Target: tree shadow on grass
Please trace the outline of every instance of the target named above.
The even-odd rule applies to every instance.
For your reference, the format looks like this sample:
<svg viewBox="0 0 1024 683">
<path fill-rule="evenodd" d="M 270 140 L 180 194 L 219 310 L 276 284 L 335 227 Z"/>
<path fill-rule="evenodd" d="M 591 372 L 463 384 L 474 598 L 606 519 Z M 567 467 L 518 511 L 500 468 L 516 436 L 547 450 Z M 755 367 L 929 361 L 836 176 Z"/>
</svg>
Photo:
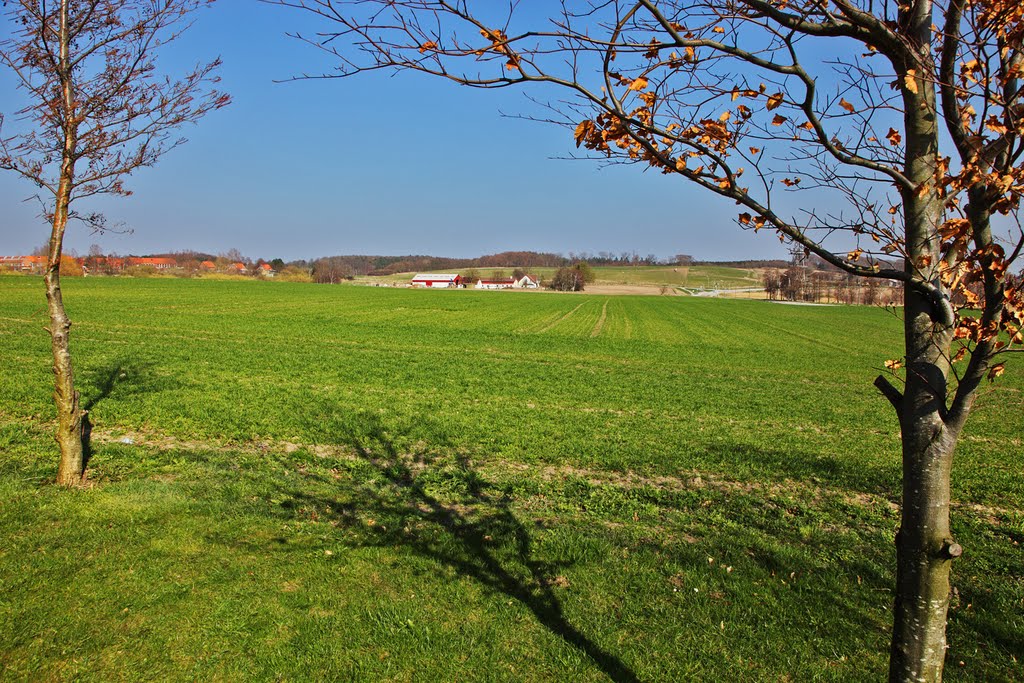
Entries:
<svg viewBox="0 0 1024 683">
<path fill-rule="evenodd" d="M 359 414 L 354 421 L 343 421 L 336 433 L 343 435 L 333 445 L 351 448 L 358 459 L 352 464 L 355 488 L 336 497 L 310 494 L 307 489 L 291 491 L 289 505 L 330 511 L 331 521 L 368 545 L 400 546 L 523 604 L 546 629 L 586 655 L 613 681 L 638 682 L 638 677 L 621 659 L 604 649 L 568 620 L 556 592 L 568 563 L 546 562 L 535 559 L 530 531 L 511 509 L 511 498 L 500 493 L 476 472 L 467 457 L 459 455 L 438 455 L 421 444 L 408 454 L 398 447 L 377 415 Z"/>
<path fill-rule="evenodd" d="M 138 394 L 159 391 L 165 388 L 165 384 L 155 377 L 155 363 L 131 357 L 119 357 L 97 367 L 89 368 L 82 372 L 81 381 L 84 399 L 81 406 L 83 413 L 82 430 L 83 452 L 83 468 L 87 467 L 94 453 L 92 446 L 92 432 L 93 426 L 91 414 L 95 407 L 115 393 L 115 389 L 120 394 Z"/>
</svg>

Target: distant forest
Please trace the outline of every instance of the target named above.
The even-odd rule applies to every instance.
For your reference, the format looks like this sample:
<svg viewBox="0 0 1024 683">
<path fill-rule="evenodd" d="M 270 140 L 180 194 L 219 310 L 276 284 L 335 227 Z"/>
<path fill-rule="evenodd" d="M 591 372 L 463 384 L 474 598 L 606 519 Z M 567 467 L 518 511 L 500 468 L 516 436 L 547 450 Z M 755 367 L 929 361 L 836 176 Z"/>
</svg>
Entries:
<svg viewBox="0 0 1024 683">
<path fill-rule="evenodd" d="M 634 252 L 624 252 L 617 254 L 606 252 L 591 253 L 586 252 L 562 254 L 526 251 L 508 251 L 472 258 L 455 258 L 419 255 L 391 256 L 342 255 L 317 259 L 310 264 L 315 279 L 321 281 L 334 281 L 359 276 L 385 276 L 405 272 L 420 272 L 483 268 L 517 267 L 522 269 L 539 268 L 557 268 L 583 262 L 594 266 L 715 265 L 744 268 L 786 267 L 790 263 L 782 260 L 757 260 L 718 262 L 697 260 L 690 256 L 681 254 L 669 259 L 661 259 L 654 255 L 641 256 Z"/>
</svg>

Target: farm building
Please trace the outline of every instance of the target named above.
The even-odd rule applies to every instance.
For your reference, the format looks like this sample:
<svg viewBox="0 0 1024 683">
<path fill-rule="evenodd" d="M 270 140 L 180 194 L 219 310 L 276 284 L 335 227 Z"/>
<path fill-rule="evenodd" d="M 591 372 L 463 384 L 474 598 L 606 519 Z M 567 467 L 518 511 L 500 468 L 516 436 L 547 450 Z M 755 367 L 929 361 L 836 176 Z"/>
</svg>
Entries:
<svg viewBox="0 0 1024 683">
<path fill-rule="evenodd" d="M 513 278 L 499 279 L 483 279 L 478 281 L 475 288 L 491 290 L 498 289 L 536 289 L 540 286 L 538 280 L 535 276 L 529 275 L 524 275 L 518 279 Z"/>
<path fill-rule="evenodd" d="M 258 273 L 264 277 L 270 278 L 275 276 L 276 272 L 268 262 L 260 264 Z"/>
<path fill-rule="evenodd" d="M 417 274 L 411 281 L 411 286 L 423 288 L 457 288 L 462 286 L 462 279 L 460 275 L 456 274 L 428 274 Z"/>
<path fill-rule="evenodd" d="M 539 288 L 539 279 L 535 276 L 528 274 L 517 280 L 514 286 L 515 288 L 534 289 Z"/>
<path fill-rule="evenodd" d="M 510 289 L 515 287 L 517 281 L 512 278 L 507 278 L 505 279 L 482 279 L 477 282 L 475 286 L 476 289 Z"/>
<path fill-rule="evenodd" d="M 212 261 L 206 260 L 201 262 L 199 268 L 204 271 L 214 271 L 216 268 L 216 264 Z"/>
</svg>

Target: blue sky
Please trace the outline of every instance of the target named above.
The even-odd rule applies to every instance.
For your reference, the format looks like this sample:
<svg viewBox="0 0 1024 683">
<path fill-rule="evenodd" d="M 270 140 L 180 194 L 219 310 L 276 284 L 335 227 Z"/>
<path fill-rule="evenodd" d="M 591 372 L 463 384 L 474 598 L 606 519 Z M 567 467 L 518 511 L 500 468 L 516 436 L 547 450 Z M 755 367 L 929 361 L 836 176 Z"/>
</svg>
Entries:
<svg viewBox="0 0 1024 683">
<path fill-rule="evenodd" d="M 744 233 L 732 222 L 736 207 L 669 177 L 632 167 L 601 167 L 595 162 L 562 160 L 575 148 L 569 130 L 502 116 L 531 110 L 522 91 L 481 92 L 413 74 L 390 76 L 382 72 L 341 80 L 275 82 L 303 72 L 318 73 L 332 67 L 318 51 L 285 35 L 285 31 L 316 27 L 300 13 L 248 0 L 221 0 L 210 10 L 198 13 L 196 25 L 163 61 L 172 70 L 189 61 L 222 56 L 222 87 L 234 97 L 234 103 L 184 131 L 190 142 L 128 179 L 134 197 L 103 200 L 90 206 L 133 228 L 130 235 L 93 235 L 75 224 L 65 244 L 83 254 L 93 242 L 109 252 L 139 254 L 188 249 L 219 253 L 235 247 L 250 257 L 296 259 L 335 254 L 428 254 L 464 257 L 507 250 L 636 252 L 666 256 L 684 252 L 703 259 L 779 258 L 787 252 L 772 235 Z M 9 173 L 0 175 L 0 253 L 24 253 L 42 244 L 49 235 L 35 204 L 24 202 L 34 188 Z M 9 114 L 16 98 L 9 75 L 0 73 L 1 107 Z"/>
</svg>

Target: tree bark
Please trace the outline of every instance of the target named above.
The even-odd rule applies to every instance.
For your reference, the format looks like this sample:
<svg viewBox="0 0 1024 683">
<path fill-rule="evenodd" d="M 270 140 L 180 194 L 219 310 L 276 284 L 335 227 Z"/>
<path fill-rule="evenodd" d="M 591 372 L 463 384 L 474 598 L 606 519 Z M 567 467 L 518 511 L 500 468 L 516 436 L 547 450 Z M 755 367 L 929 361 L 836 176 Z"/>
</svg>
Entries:
<svg viewBox="0 0 1024 683">
<path fill-rule="evenodd" d="M 58 424 L 55 438 L 60 448 L 60 458 L 56 483 L 65 486 L 76 486 L 81 484 L 84 474 L 84 452 L 82 436 L 82 415 L 79 392 L 75 390 L 70 345 L 70 334 L 71 322 L 64 309 L 59 275 L 60 251 L 59 242 L 56 246 L 56 263 L 51 262 L 56 238 L 51 238 L 50 257 L 44 278 L 49 312 L 53 368 L 55 378 L 54 399 L 58 415 Z"/>
<path fill-rule="evenodd" d="M 942 680 L 946 646 L 946 626 L 949 601 L 951 561 L 963 551 L 953 540 L 949 529 L 950 473 L 956 439 L 936 413 L 909 416 L 903 422 L 903 486 L 901 526 L 896 538 L 897 556 L 897 577 L 889 679 L 891 683 L 927 682 L 936 683 Z"/>
</svg>

